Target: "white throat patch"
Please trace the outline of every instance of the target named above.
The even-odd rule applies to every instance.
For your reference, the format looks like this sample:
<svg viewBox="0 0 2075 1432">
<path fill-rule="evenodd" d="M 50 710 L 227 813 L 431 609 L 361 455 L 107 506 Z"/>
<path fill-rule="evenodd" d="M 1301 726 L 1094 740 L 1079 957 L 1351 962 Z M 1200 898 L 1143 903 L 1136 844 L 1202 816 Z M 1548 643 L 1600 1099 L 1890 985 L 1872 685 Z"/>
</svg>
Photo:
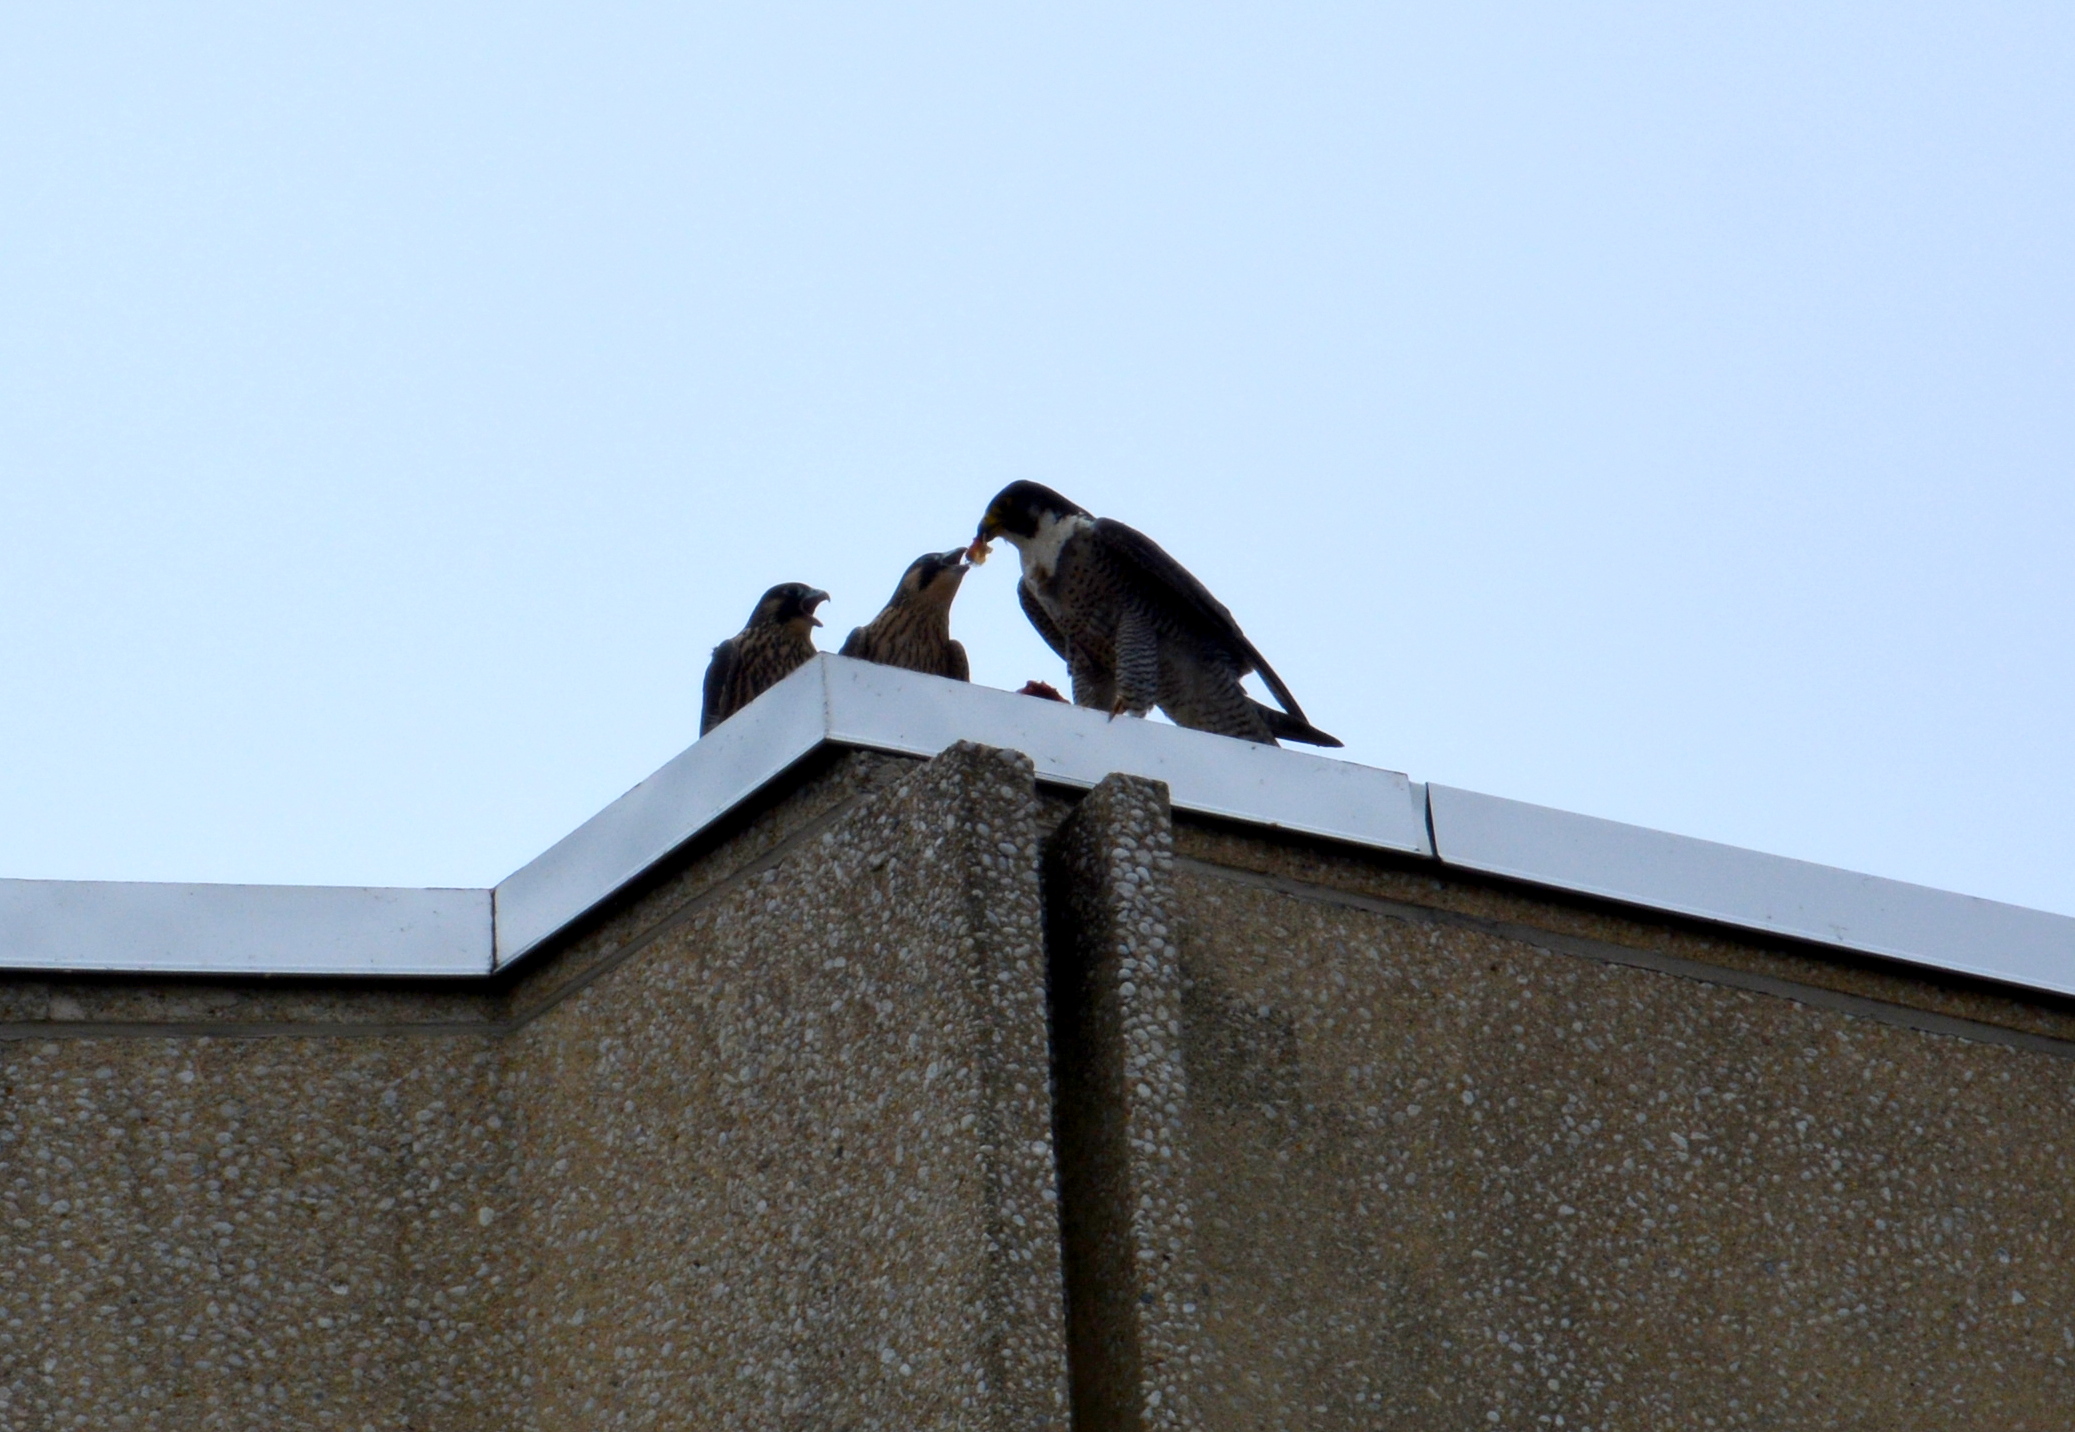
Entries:
<svg viewBox="0 0 2075 1432">
<path fill-rule="evenodd" d="M 1070 537 L 1093 526 L 1095 520 L 1084 514 L 1070 514 L 1057 517 L 1047 515 L 1040 518 L 1037 534 L 1027 538 L 1007 534 L 1019 551 L 1024 577 L 1037 581 L 1048 581 L 1055 573 L 1060 550 Z"/>
</svg>

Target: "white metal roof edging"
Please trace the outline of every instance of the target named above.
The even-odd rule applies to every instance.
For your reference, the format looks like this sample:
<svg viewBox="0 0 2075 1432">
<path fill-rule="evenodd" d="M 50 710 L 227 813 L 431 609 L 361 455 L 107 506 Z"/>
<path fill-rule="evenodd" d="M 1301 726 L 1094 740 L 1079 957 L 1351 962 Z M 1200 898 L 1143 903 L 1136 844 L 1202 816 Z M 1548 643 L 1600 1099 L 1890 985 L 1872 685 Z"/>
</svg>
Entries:
<svg viewBox="0 0 2075 1432">
<path fill-rule="evenodd" d="M 796 670 L 494 888 L 495 966 L 507 966 L 589 911 L 770 782 L 825 741 L 828 725 L 824 680 L 819 659 Z"/>
<path fill-rule="evenodd" d="M 793 674 L 490 891 L 0 880 L 0 969 L 129 973 L 432 976 L 484 975 L 539 946 L 825 743 L 930 757 L 961 739 L 1026 751 L 1043 782 L 1084 788 L 1117 771 L 1166 781 L 1176 809 L 1416 855 L 1468 870 L 2058 993 L 2075 995 L 2075 919 L 1407 779 L 1404 775 L 1301 752 L 1267 747 L 825 655 Z"/>
<path fill-rule="evenodd" d="M 1449 865 L 1715 922 L 2061 994 L 2075 994 L 2075 918 L 1432 784 L 1427 794 L 1437 857 Z"/>
<path fill-rule="evenodd" d="M 1430 854 L 1423 792 L 1398 773 L 1148 722 L 826 654 L 799 669 L 495 888 L 496 964 L 508 965 L 596 906 L 823 743 L 928 757 L 964 739 L 1030 754 L 1040 781 L 1087 788 L 1115 771 L 1163 780 L 1176 808 L 1416 854 Z"/>
<path fill-rule="evenodd" d="M 153 883 L 0 879 L 0 968 L 57 972 L 437 977 L 486 975 L 491 970 L 492 926 L 489 890 Z"/>
<path fill-rule="evenodd" d="M 1086 789 L 1115 772 L 1164 781 L 1174 808 L 1417 855 L 1431 855 L 1423 790 L 1401 773 L 1128 717 L 1111 718 L 1104 712 L 839 657 L 824 658 L 830 742 L 931 757 L 960 740 L 1017 750 L 1031 757 L 1039 781 Z"/>
</svg>

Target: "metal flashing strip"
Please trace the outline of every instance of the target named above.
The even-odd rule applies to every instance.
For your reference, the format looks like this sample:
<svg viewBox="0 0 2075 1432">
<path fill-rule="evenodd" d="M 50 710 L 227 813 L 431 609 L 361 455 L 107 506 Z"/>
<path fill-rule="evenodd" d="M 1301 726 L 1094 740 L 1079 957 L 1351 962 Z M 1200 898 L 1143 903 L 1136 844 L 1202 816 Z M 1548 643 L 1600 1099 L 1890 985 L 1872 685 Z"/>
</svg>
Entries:
<svg viewBox="0 0 2075 1432">
<path fill-rule="evenodd" d="M 491 970 L 492 926 L 490 891 L 478 889 L 432 889 L 22 880 L 0 879 L 0 969 L 76 972 L 187 974 L 200 973 L 339 976 L 482 976 Z"/>
<path fill-rule="evenodd" d="M 809 662 L 490 891 L 0 880 L 0 969 L 178 974 L 461 976 L 489 974 L 541 945 L 759 792 L 817 747 L 833 745 L 929 757 L 964 739 L 1029 754 L 1041 782 L 1085 788 L 1116 772 L 1165 781 L 1176 810 L 1429 858 L 1460 868 L 2055 993 L 2075 995 L 2075 919 L 1410 780 L 1403 774 L 825 655 Z"/>
<path fill-rule="evenodd" d="M 2040 990 L 2075 995 L 2075 918 L 1432 784 L 1427 791 L 1438 858 L 1445 864 L 1640 906 Z"/>
<path fill-rule="evenodd" d="M 1115 717 L 1090 709 L 837 657 L 824 657 L 830 742 L 932 757 L 961 739 L 1021 751 L 1032 758 L 1040 782 L 1089 789 L 1112 772 L 1163 781 L 1175 809 L 1430 857 L 1423 790 L 1401 773 L 1135 718 Z"/>
<path fill-rule="evenodd" d="M 503 967 L 542 943 L 749 798 L 796 761 L 825 743 L 929 758 L 963 739 L 1028 753 L 1042 782 L 1087 788 L 1116 771 L 1165 781 L 1175 808 L 1426 856 L 1430 855 L 1423 792 L 1401 774 L 1087 709 L 826 654 L 804 665 L 495 889 L 497 966 Z"/>
<path fill-rule="evenodd" d="M 544 942 L 751 796 L 825 741 L 828 723 L 821 660 L 798 669 L 494 888 L 495 963 L 500 969 Z"/>
<path fill-rule="evenodd" d="M 1192 874 L 1269 891 L 1303 901 L 1362 911 L 1413 924 L 1442 925 L 1474 930 L 1542 950 L 1771 996 L 1904 1029 L 2075 1059 L 2075 1042 L 1978 1019 L 1965 1018 L 1726 965 L 1713 964 L 1656 951 L 1433 906 L 1418 905 L 1191 857 L 1176 857 L 1176 868 Z"/>
</svg>

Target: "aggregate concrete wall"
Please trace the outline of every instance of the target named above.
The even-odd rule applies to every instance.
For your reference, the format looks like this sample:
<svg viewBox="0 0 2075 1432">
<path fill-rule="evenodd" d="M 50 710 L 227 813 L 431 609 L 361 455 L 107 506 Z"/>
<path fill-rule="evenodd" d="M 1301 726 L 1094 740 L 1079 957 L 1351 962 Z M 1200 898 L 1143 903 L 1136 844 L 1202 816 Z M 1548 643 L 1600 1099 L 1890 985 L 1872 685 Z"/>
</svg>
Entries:
<svg viewBox="0 0 2075 1432">
<path fill-rule="evenodd" d="M 539 1427 L 1064 1428 L 1066 1377 L 1051 1136 L 1033 774 L 1023 757 L 962 747 L 907 772 L 755 873 L 668 917 L 634 958 L 532 1022 L 511 1041 L 529 1281 L 515 1291 L 513 1320 L 526 1331 L 528 1404 Z M 607 936 L 618 939 L 654 915 L 645 910 Z"/>
<path fill-rule="evenodd" d="M 1202 1279 L 1191 1257 L 1191 1149 L 1185 1115 L 1189 1092 L 1181 1057 L 1182 971 L 1170 929 L 1172 832 L 1161 787 L 1152 782 L 1114 777 L 1100 784 L 1059 827 L 1050 844 L 1045 874 L 1057 1065 L 1057 1112 L 1075 1421 L 1084 1430 L 1198 1426 L 1197 1383 L 1206 1374 L 1197 1316 Z"/>
<path fill-rule="evenodd" d="M 1171 819 L 1160 786 L 1115 776 L 1081 799 L 1039 792 L 1022 757 L 965 746 L 929 762 L 852 754 L 821 760 L 505 977 L 452 984 L 0 978 L 0 1432 L 70 1428 L 1178 1428 L 2068 1427 L 2075 1424 L 2075 1008 L 2058 1001 L 1706 929 L 1258 830 Z"/>
<path fill-rule="evenodd" d="M 484 1310 L 511 1267 L 493 1218 L 512 1203 L 506 1149 L 486 1113 L 497 1106 L 495 1059 L 484 1037 L 349 1036 L 328 1038 L 122 1037 L 12 1040 L 0 1050 L 0 1429 L 499 1427 L 500 1380 L 516 1349 Z"/>
<path fill-rule="evenodd" d="M 1171 1334 L 1194 1353 L 1187 1425 L 1233 1428 L 2067 1427 L 2075 1413 L 2075 1049 L 2025 1031 L 2060 1026 L 2065 1009 L 2019 1010 L 1882 972 L 1891 1006 L 1804 985 L 1797 1000 L 1774 974 L 1799 956 L 1748 950 L 1706 967 L 1704 940 L 1394 869 L 1386 862 L 1328 858 L 1236 832 L 1185 828 L 1173 862 L 1094 844 L 1082 888 L 1110 890 L 1108 915 L 1078 915 L 1084 928 L 1168 932 L 1140 948 L 1178 948 L 1180 1138 L 1111 1140 L 1126 1165 L 1103 1176 L 1127 1192 L 1182 1174 L 1162 1277 L 1194 1306 Z M 1955 1037 L 1908 1027 L 1922 1011 L 1954 1005 L 2011 1017 Z M 1112 941 L 1119 1023 L 1158 1015 Z M 1170 1302 L 1143 1301 L 1140 1342 L 1159 1340 Z M 1112 1404 L 1102 1425 L 1153 1425 L 1142 1405 Z M 1162 1060 L 1158 1044 L 1109 1043 L 1106 1057 Z M 1656 970 L 1635 962 L 1648 949 L 1682 951 Z M 1756 959 L 1773 961 L 1759 988 L 1739 987 Z M 1140 878 L 1113 874 L 1128 855 Z"/>
<path fill-rule="evenodd" d="M 1064 1427 L 1067 1395 L 1038 879 L 1038 799 L 1027 759 L 960 747 L 929 763 L 847 756 L 680 858 L 512 979 L 392 989 L 309 982 L 0 979 L 0 1432 L 54 1428 Z"/>
</svg>

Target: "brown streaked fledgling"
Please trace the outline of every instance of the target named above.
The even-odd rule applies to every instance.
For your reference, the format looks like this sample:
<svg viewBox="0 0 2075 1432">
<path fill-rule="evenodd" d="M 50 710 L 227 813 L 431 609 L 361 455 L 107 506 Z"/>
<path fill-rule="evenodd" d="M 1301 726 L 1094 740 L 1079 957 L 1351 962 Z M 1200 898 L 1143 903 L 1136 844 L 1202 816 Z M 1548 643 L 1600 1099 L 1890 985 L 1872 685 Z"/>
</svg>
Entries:
<svg viewBox="0 0 2075 1432">
<path fill-rule="evenodd" d="M 838 654 L 961 681 L 970 680 L 968 658 L 962 644 L 950 637 L 950 607 L 969 568 L 963 547 L 946 552 L 924 554 L 908 566 L 888 604 L 870 623 L 852 630 Z"/>
<path fill-rule="evenodd" d="M 1000 537 L 1016 547 L 1021 559 L 1020 604 L 1040 636 L 1067 663 L 1075 704 L 1141 717 L 1157 705 L 1178 725 L 1272 745 L 1283 739 L 1336 748 L 1340 740 L 1312 726 L 1288 689 L 1225 607 L 1196 578 L 1147 536 L 1114 519 L 1098 518 L 1050 488 L 1020 480 L 1001 490 L 988 506 L 969 552 L 975 562 L 984 558 L 987 542 Z M 1252 700 L 1240 680 L 1256 671 L 1280 704 L 1280 709 Z"/>
<path fill-rule="evenodd" d="M 715 647 L 704 678 L 701 728 L 702 736 L 817 654 L 811 631 L 823 624 L 813 614 L 816 607 L 829 598 L 827 592 L 794 581 L 774 586 L 764 593 L 743 630 Z"/>
</svg>

